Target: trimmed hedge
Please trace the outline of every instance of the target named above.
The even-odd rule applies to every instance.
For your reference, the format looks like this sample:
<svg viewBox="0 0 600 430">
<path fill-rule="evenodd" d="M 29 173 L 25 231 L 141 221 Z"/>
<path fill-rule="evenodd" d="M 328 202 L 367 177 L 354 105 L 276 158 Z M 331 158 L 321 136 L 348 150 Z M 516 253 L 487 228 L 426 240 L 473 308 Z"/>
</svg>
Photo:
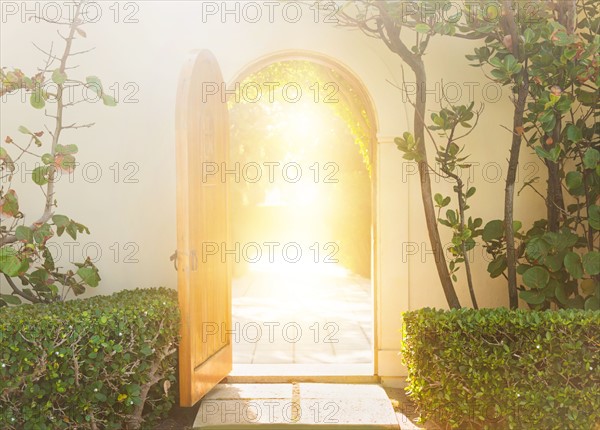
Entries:
<svg viewBox="0 0 600 430">
<path fill-rule="evenodd" d="M 112 295 L 45 305 L 27 305 L 0 309 L 0 429 L 114 429 L 147 427 L 153 421 L 166 414 L 173 404 L 177 388 L 175 375 L 179 324 L 177 296 L 175 291 L 162 288 L 123 291 Z"/>
<path fill-rule="evenodd" d="M 446 428 L 475 429 L 559 429 L 590 430 L 600 423 L 600 312 L 575 310 L 543 311 L 511 310 L 501 308 L 479 310 L 465 309 L 446 311 L 424 309 L 404 313 L 403 359 L 408 368 L 408 395 L 415 402 L 423 421 L 432 421 Z"/>
</svg>

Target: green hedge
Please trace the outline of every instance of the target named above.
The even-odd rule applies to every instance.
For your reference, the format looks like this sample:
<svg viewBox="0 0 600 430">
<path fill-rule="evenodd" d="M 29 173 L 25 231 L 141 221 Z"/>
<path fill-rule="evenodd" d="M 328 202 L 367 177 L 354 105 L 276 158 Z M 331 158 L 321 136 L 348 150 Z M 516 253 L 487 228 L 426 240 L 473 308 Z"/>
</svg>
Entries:
<svg viewBox="0 0 600 430">
<path fill-rule="evenodd" d="M 28 305 L 0 309 L 0 429 L 112 429 L 148 427 L 151 422 L 166 414 L 173 404 L 176 390 L 176 368 L 179 320 L 176 292 L 165 288 L 122 291 L 110 296 L 102 296 L 47 305 Z"/>
<path fill-rule="evenodd" d="M 600 312 L 575 310 L 543 311 L 509 310 L 502 308 L 478 310 L 466 309 L 447 311 L 425 309 L 404 313 L 403 359 L 408 368 L 408 396 L 414 400 L 423 420 L 436 422 L 444 428 L 476 429 L 565 429 L 590 430 L 600 423 Z"/>
</svg>

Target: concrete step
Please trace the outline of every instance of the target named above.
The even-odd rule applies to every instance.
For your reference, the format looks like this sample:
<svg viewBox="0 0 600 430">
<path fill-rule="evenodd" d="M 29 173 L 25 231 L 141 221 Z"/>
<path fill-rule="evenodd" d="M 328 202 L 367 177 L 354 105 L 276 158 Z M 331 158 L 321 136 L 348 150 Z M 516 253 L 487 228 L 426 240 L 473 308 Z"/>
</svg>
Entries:
<svg viewBox="0 0 600 430">
<path fill-rule="evenodd" d="M 399 430 L 398 421 L 390 400 L 381 386 L 372 384 L 291 383 L 287 384 L 220 384 L 202 400 L 193 428 L 203 430 L 246 429 L 255 427 L 272 428 L 290 427 L 294 429 L 380 429 Z"/>
</svg>

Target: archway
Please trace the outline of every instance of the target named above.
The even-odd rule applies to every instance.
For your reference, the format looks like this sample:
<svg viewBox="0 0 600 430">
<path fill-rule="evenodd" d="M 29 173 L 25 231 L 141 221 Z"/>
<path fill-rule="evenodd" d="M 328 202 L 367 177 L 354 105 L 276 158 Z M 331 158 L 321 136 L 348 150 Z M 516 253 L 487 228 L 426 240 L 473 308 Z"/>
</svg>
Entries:
<svg viewBox="0 0 600 430">
<path fill-rule="evenodd" d="M 374 292 L 377 285 L 375 266 L 375 207 L 376 115 L 369 95 L 361 81 L 346 67 L 331 58 L 313 52 L 294 51 L 276 53 L 255 61 L 240 72 L 228 87 L 231 129 L 230 170 L 236 179 L 230 187 L 230 211 L 233 251 L 237 255 L 233 279 L 233 330 L 236 334 L 233 345 L 234 373 L 373 374 L 375 365 L 376 329 Z M 275 364 L 304 365 L 283 368 Z M 300 183 L 309 176 L 310 187 Z"/>
</svg>

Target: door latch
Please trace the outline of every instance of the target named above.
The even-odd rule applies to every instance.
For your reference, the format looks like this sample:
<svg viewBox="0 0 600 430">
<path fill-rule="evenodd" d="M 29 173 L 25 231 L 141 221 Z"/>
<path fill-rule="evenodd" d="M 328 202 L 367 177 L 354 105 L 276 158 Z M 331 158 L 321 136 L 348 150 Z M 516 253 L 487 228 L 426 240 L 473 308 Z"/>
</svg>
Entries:
<svg viewBox="0 0 600 430">
<path fill-rule="evenodd" d="M 174 267 L 174 268 L 177 272 L 178 269 L 177 262 L 178 253 L 176 249 L 173 254 L 170 257 L 170 261 L 173 261 Z"/>
</svg>

